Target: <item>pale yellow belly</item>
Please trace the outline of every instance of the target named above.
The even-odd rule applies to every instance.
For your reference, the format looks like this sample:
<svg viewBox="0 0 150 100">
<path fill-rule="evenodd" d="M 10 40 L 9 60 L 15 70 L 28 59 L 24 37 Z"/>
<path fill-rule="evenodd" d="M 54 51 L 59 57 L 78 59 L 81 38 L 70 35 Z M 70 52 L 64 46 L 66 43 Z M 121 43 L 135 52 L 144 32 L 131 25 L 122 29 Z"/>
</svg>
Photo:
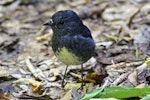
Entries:
<svg viewBox="0 0 150 100">
<path fill-rule="evenodd" d="M 58 59 L 62 62 L 67 65 L 78 65 L 83 63 L 80 59 L 79 57 L 78 57 L 74 54 L 70 52 L 64 47 L 60 49 L 58 53 L 56 50 L 55 54 Z"/>
</svg>

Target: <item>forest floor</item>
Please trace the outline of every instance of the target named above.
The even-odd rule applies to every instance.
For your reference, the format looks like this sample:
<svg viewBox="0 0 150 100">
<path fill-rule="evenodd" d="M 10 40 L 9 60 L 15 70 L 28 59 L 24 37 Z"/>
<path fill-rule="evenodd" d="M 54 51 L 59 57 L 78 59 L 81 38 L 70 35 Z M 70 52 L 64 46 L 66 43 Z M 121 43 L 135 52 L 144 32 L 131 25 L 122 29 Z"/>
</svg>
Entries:
<svg viewBox="0 0 150 100">
<path fill-rule="evenodd" d="M 50 100 L 77 100 L 89 91 L 100 87 L 121 86 L 133 86 L 135 87 L 140 86 L 144 87 L 150 85 L 149 75 L 150 77 L 150 71 L 149 66 L 143 66 L 149 57 L 150 53 L 150 0 L 0 0 L 0 94 L 0 100 L 19 100 L 23 99 Z M 61 89 L 61 83 L 65 69 L 65 65 L 62 63 L 55 57 L 51 48 L 50 41 L 53 33 L 50 27 L 43 26 L 43 23 L 49 20 L 54 13 L 61 10 L 73 10 L 79 15 L 83 22 L 90 30 L 96 45 L 96 53 L 97 55 L 84 64 L 84 81 L 85 85 L 82 91 L 79 89 L 81 85 L 81 66 L 69 66 L 65 80 L 67 83 L 65 87 Z"/>
</svg>

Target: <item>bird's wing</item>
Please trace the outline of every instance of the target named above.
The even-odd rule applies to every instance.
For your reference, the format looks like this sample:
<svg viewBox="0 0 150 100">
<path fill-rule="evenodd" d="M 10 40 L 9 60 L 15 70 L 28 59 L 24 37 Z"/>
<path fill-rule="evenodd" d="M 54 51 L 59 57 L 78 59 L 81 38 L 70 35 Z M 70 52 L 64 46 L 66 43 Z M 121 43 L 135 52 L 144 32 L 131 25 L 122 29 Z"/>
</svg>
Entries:
<svg viewBox="0 0 150 100">
<path fill-rule="evenodd" d="M 90 37 L 86 37 L 79 34 L 79 35 L 70 36 L 68 35 L 62 37 L 61 40 L 64 46 L 69 48 L 70 49 L 76 49 L 80 51 L 80 50 L 84 50 L 82 51 L 87 50 L 94 50 L 95 49 L 95 45 L 94 40 Z"/>
</svg>

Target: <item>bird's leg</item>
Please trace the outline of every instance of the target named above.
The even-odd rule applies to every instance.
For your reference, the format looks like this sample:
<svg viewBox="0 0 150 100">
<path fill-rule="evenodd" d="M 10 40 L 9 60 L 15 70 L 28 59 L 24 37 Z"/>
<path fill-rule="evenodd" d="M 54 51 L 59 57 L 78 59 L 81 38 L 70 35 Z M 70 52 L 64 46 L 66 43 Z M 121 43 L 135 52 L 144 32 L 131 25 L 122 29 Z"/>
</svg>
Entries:
<svg viewBox="0 0 150 100">
<path fill-rule="evenodd" d="M 81 91 L 83 88 L 83 64 L 81 64 L 81 77 L 82 81 L 81 79 L 82 82 L 81 87 Z"/>
<path fill-rule="evenodd" d="M 65 69 L 65 73 L 64 73 L 62 82 L 61 86 L 64 87 L 65 86 L 64 82 L 67 70 L 68 66 L 68 64 Z"/>
</svg>

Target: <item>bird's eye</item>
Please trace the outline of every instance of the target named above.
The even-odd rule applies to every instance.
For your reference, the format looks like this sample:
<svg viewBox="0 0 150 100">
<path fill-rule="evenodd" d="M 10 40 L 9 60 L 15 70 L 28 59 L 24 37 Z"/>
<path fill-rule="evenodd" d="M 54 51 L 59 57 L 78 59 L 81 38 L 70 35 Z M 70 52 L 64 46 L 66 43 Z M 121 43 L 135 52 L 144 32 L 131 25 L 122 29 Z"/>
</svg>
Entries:
<svg viewBox="0 0 150 100">
<path fill-rule="evenodd" d="M 62 21 L 60 21 L 59 24 L 63 25 L 65 23 Z"/>
</svg>

